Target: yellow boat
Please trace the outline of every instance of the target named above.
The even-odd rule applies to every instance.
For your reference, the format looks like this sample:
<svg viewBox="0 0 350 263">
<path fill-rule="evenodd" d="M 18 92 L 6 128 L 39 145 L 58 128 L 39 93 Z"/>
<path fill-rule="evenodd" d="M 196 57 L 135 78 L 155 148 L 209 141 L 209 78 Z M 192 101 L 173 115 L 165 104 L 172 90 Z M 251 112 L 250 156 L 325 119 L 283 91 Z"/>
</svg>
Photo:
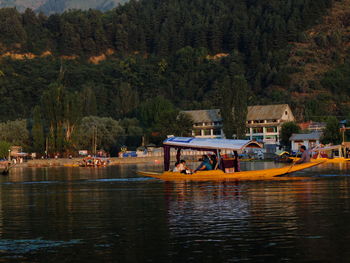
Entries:
<svg viewBox="0 0 350 263">
<path fill-rule="evenodd" d="M 64 164 L 65 167 L 80 167 L 80 165 L 78 164 Z"/>
<path fill-rule="evenodd" d="M 151 177 L 168 181 L 181 180 L 200 181 L 223 180 L 286 180 L 286 179 L 290 181 L 291 177 L 277 177 L 280 176 L 285 175 L 308 168 L 318 165 L 325 161 L 321 161 L 317 162 L 313 162 L 301 164 L 291 165 L 285 167 L 268 169 L 263 170 L 245 171 L 233 173 L 226 173 L 221 170 L 199 171 L 193 174 L 186 174 L 175 172 L 169 172 L 171 171 L 160 173 L 139 171 L 138 174 L 144 176 Z"/>
<path fill-rule="evenodd" d="M 247 148 L 262 148 L 256 141 L 242 140 L 210 139 L 179 137 L 171 137 L 163 142 L 164 152 L 164 172 L 162 173 L 142 171 L 138 171 L 138 175 L 156 178 L 168 181 L 179 180 L 204 181 L 213 180 L 276 180 L 291 179 L 291 177 L 287 177 L 283 178 L 279 176 L 291 173 L 315 166 L 324 162 L 324 160 L 320 160 L 319 162 L 313 162 L 301 164 L 294 164 L 280 168 L 276 168 L 260 170 L 232 172 L 226 173 L 223 171 L 233 171 L 230 169 L 225 169 L 228 167 L 223 167 L 224 163 L 220 158 L 220 150 L 231 150 L 237 153 L 237 151 Z M 212 151 L 217 153 L 220 169 L 204 171 L 200 171 L 190 174 L 186 174 L 178 172 L 173 172 L 169 171 L 170 161 L 170 148 L 174 148 L 177 149 L 177 159 L 179 162 L 182 149 L 190 149 L 204 151 Z"/>
<path fill-rule="evenodd" d="M 348 158 L 340 157 L 336 157 L 334 158 L 318 158 L 314 160 L 316 161 L 320 160 L 324 160 L 328 163 L 345 163 L 349 162 L 350 164 L 350 159 Z"/>
<path fill-rule="evenodd" d="M 312 158 L 310 162 L 316 162 L 323 161 L 327 163 L 345 163 L 349 162 L 350 164 L 350 158 L 343 157 L 346 155 L 345 147 L 342 145 L 331 145 L 333 146 L 316 147 L 311 150 L 310 149 Z M 288 157 L 294 161 L 296 161 L 300 159 L 299 157 Z"/>
</svg>

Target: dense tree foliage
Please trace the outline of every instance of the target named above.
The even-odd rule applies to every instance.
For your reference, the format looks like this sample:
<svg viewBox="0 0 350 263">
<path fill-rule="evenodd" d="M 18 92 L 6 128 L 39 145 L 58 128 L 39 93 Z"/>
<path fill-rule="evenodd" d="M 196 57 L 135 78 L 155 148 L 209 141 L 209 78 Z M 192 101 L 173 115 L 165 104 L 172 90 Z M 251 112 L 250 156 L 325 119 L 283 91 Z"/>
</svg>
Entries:
<svg viewBox="0 0 350 263">
<path fill-rule="evenodd" d="M 321 137 L 321 141 L 323 144 L 327 144 L 331 143 L 336 145 L 341 143 L 342 139 L 340 131 L 339 122 L 336 117 L 329 117 L 327 121 L 326 129 L 325 130 L 322 139 Z"/>
<path fill-rule="evenodd" d="M 301 129 L 300 128 L 295 122 L 287 122 L 283 124 L 281 130 L 281 144 L 286 147 L 289 148 L 291 147 L 291 143 L 290 140 L 289 140 L 293 133 L 299 133 Z"/>
<path fill-rule="evenodd" d="M 88 116 L 83 118 L 79 127 L 79 131 L 77 133 L 77 140 L 79 148 L 88 150 L 94 153 L 94 150 L 102 149 L 107 151 L 111 151 L 111 147 L 115 146 L 119 136 L 124 135 L 124 131 L 119 122 L 111 118 L 105 117 Z"/>
<path fill-rule="evenodd" d="M 271 88 L 277 85 L 288 86 L 288 70 L 284 66 L 287 59 L 289 43 L 303 38 L 303 30 L 320 21 L 322 16 L 332 4 L 334 0 L 282 0 L 278 1 L 262 0 L 134 0 L 105 13 L 94 10 L 83 11 L 75 10 L 49 16 L 35 13 L 28 9 L 23 14 L 12 8 L 0 8 L 0 53 L 23 54 L 17 60 L 5 55 L 0 60 L 0 121 L 29 118 L 32 124 L 31 135 L 34 148 L 42 148 L 45 143 L 39 138 L 51 134 L 50 141 L 55 149 L 74 147 L 71 142 L 72 134 L 84 116 L 110 117 L 116 120 L 127 118 L 136 118 L 149 135 L 157 133 L 163 135 L 169 132 L 164 126 L 165 120 L 177 120 L 173 115 L 180 110 L 221 107 L 227 94 L 232 94 L 231 101 L 236 113 L 232 121 L 234 130 L 237 135 L 243 134 L 244 113 L 247 105 L 263 103 L 291 103 L 288 91 Z M 107 59 L 97 64 L 90 63 L 94 57 L 102 55 Z M 314 105 L 305 105 L 313 115 Z"/>
<path fill-rule="evenodd" d="M 21 120 L 9 121 L 2 123 L 0 123 L 0 141 L 5 141 L 11 144 L 12 145 L 21 146 L 26 148 L 30 144 L 29 139 L 29 134 L 27 126 L 27 121 L 22 119 Z"/>
<path fill-rule="evenodd" d="M 9 158 L 9 152 L 11 145 L 11 143 L 4 141 L 0 141 L 0 159 L 5 159 Z"/>
</svg>

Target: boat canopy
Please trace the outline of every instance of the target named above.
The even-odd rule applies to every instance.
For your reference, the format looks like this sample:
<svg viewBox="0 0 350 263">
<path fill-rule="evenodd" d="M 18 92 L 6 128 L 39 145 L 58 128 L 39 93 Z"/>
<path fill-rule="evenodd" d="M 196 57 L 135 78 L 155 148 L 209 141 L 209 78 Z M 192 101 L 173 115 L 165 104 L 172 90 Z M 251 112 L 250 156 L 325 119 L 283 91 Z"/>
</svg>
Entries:
<svg viewBox="0 0 350 263">
<path fill-rule="evenodd" d="M 263 148 L 260 144 L 255 141 L 247 140 L 220 139 L 214 139 L 187 137 L 170 137 L 163 142 L 163 145 L 177 148 L 188 149 L 195 149 L 202 150 L 202 149 L 206 150 L 213 149 L 217 150 L 218 149 L 222 149 L 236 151 L 242 150 L 245 148 Z"/>
<path fill-rule="evenodd" d="M 263 148 L 258 142 L 249 140 L 218 139 L 203 138 L 185 137 L 171 137 L 166 139 L 163 143 L 164 151 L 164 167 L 165 171 L 169 170 L 170 164 L 170 148 L 174 148 L 178 150 L 177 155 L 177 160 L 181 159 L 180 158 L 180 153 L 182 149 L 189 149 L 205 151 L 212 151 L 216 154 L 219 154 L 219 150 L 225 150 L 240 151 L 246 148 Z"/>
<path fill-rule="evenodd" d="M 318 146 L 316 147 L 311 150 L 312 152 L 327 151 L 338 150 L 342 148 L 344 146 L 340 145 L 334 145 L 330 146 L 324 146 L 322 147 Z"/>
</svg>

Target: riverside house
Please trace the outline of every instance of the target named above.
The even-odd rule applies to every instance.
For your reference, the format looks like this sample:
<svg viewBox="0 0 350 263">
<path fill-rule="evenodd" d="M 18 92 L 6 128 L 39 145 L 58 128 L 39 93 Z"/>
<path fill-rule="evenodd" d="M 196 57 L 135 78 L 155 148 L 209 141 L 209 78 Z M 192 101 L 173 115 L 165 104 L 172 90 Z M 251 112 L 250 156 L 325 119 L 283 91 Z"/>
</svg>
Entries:
<svg viewBox="0 0 350 263">
<path fill-rule="evenodd" d="M 281 125 L 286 122 L 295 121 L 294 116 L 288 104 L 281 104 L 279 105 L 267 105 L 249 106 L 248 109 L 246 126 L 247 128 L 246 138 L 252 140 L 256 140 L 265 144 L 277 145 L 279 144 Z M 203 110 L 183 111 L 183 113 L 188 114 L 192 119 L 194 123 L 192 132 L 192 136 L 203 138 L 224 138 L 224 134 L 222 128 L 222 119 L 219 109 L 213 109 L 211 110 Z"/>
<path fill-rule="evenodd" d="M 291 147 L 292 151 L 297 152 L 300 148 L 301 145 L 304 145 L 308 149 L 312 148 L 320 144 L 320 141 L 322 136 L 322 132 L 312 132 L 314 133 L 302 134 L 292 134 L 292 136 L 290 138 L 291 143 Z"/>
</svg>

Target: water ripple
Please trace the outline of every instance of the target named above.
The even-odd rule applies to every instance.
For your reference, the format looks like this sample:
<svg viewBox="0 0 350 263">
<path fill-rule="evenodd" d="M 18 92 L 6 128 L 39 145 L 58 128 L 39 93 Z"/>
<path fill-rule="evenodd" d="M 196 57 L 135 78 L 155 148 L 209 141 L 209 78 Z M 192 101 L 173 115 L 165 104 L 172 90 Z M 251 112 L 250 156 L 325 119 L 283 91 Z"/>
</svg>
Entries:
<svg viewBox="0 0 350 263">
<path fill-rule="evenodd" d="M 23 254 L 33 252 L 42 249 L 49 249 L 57 247 L 68 246 L 78 244 L 82 242 L 80 240 L 60 241 L 54 241 L 38 239 L 30 239 L 28 240 L 0 240 L 0 252 L 4 253 L 13 254 Z"/>
<path fill-rule="evenodd" d="M 6 185 L 16 185 L 20 184 L 20 185 L 37 184 L 54 184 L 63 183 L 60 181 L 25 181 L 23 182 L 6 182 L 1 184 Z"/>
<path fill-rule="evenodd" d="M 139 178 L 139 177 L 137 178 L 121 178 L 105 179 L 99 179 L 91 180 L 87 180 L 87 182 L 130 182 L 145 181 L 154 180 L 153 178 L 143 177 Z"/>
</svg>

